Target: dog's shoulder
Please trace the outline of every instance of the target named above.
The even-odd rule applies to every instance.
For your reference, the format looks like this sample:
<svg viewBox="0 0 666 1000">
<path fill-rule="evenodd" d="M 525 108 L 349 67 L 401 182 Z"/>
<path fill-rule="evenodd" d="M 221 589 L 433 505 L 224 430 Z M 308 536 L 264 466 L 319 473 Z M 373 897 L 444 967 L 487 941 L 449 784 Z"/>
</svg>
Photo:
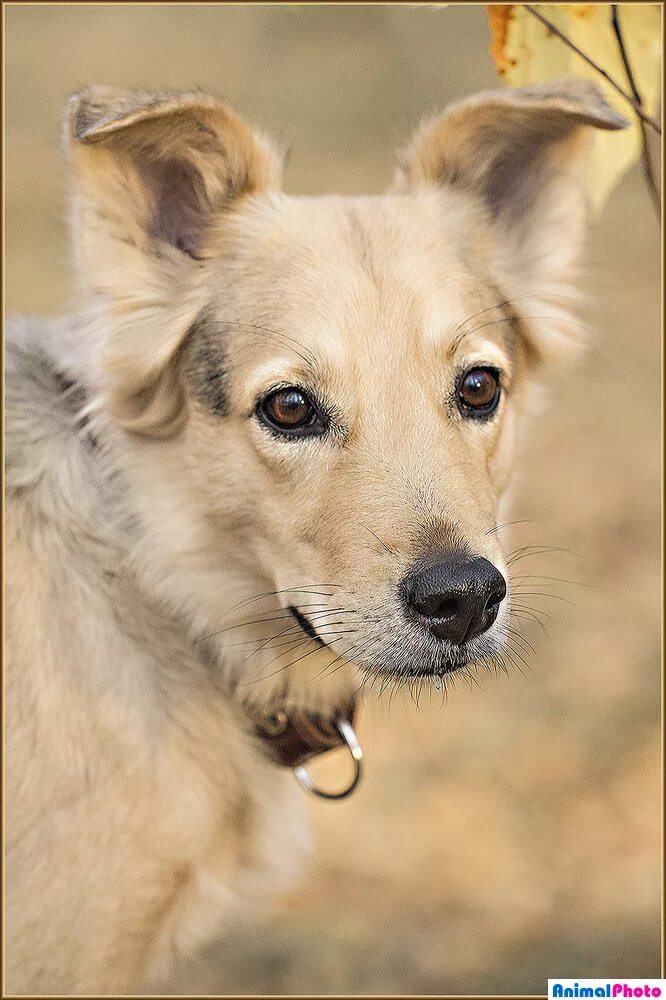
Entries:
<svg viewBox="0 0 666 1000">
<path fill-rule="evenodd" d="M 68 362 L 62 345 L 75 340 L 75 319 L 71 317 L 44 320 L 16 317 L 7 320 L 5 331 L 5 455 L 6 497 L 9 509 L 30 515 L 21 519 L 24 526 L 47 522 L 55 533 L 77 536 L 92 534 L 108 540 L 110 524 L 109 513 L 113 505 L 114 485 L 102 453 L 96 448 L 89 418 L 90 401 L 86 397 L 81 381 Z"/>
<path fill-rule="evenodd" d="M 25 317 L 12 317 L 7 320 L 5 331 L 5 411 L 7 491 L 9 495 L 35 488 L 43 477 L 53 478 L 60 464 L 77 450 L 77 431 L 82 400 L 80 391 L 59 366 L 51 351 L 51 345 L 57 338 L 58 330 L 66 320 L 37 320 Z"/>
</svg>

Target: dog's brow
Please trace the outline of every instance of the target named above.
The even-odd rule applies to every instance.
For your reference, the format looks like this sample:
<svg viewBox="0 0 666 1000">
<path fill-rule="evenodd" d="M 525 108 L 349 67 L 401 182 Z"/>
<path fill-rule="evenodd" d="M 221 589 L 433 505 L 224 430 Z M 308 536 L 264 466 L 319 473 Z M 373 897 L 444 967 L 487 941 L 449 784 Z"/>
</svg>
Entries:
<svg viewBox="0 0 666 1000">
<path fill-rule="evenodd" d="M 511 300 L 504 298 L 501 292 L 493 286 L 497 299 L 495 303 L 472 314 L 455 328 L 453 339 L 448 348 L 447 353 L 449 357 L 453 357 L 464 340 L 468 337 L 482 330 L 496 327 L 501 337 L 507 354 L 512 358 L 514 357 L 519 324 L 518 318 L 511 306 Z"/>
</svg>

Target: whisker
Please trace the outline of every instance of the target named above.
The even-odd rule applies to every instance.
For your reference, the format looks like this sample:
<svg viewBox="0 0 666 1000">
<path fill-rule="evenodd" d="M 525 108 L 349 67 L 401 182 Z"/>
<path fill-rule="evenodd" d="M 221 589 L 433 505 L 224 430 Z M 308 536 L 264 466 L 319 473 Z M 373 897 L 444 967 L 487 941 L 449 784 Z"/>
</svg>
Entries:
<svg viewBox="0 0 666 1000">
<path fill-rule="evenodd" d="M 582 330 L 587 334 L 591 333 L 591 329 L 589 325 L 573 317 L 569 316 L 552 314 L 548 315 L 540 314 L 525 314 L 519 318 L 519 320 L 548 321 L 566 324 Z M 468 337 L 473 335 L 483 329 L 494 325 L 498 325 L 504 323 L 516 323 L 516 317 L 510 316 L 487 321 L 467 331 L 459 337 L 456 343 L 456 348 Z"/>
<path fill-rule="evenodd" d="M 485 689 L 481 685 L 473 670 L 468 667 L 466 667 L 460 672 L 464 679 L 468 681 L 470 689 L 471 690 L 472 685 L 476 685 L 485 695 Z"/>
<path fill-rule="evenodd" d="M 555 600 L 565 603 L 573 607 L 576 606 L 574 602 L 560 595 L 555 595 L 538 591 L 525 591 L 517 589 L 513 592 L 520 597 L 537 597 Z"/>
<path fill-rule="evenodd" d="M 231 625 L 203 637 L 196 641 L 201 642 L 235 629 L 261 624 L 266 624 L 275 621 L 285 620 L 294 615 L 286 608 L 282 608 L 286 613 L 282 615 L 274 615 L 253 620 L 245 621 Z M 334 609 L 325 609 L 321 611 L 314 611 L 308 612 L 310 617 L 315 617 L 320 614 L 327 614 L 334 613 Z M 317 602 L 310 604 L 302 604 L 301 607 L 308 608 L 321 608 L 323 602 Z M 335 610 L 335 613 L 345 612 L 351 614 L 357 614 L 356 610 L 340 608 Z"/>
<path fill-rule="evenodd" d="M 220 320 L 220 325 L 260 331 L 264 335 L 263 339 L 257 336 L 255 340 L 259 341 L 266 338 L 266 336 L 283 343 L 290 350 L 299 356 L 310 369 L 316 367 L 316 360 L 314 354 L 302 344 L 294 338 L 270 328 L 257 324 L 242 323 L 235 320 Z M 234 357 L 238 355 L 241 351 L 246 349 L 252 345 L 247 345 L 238 349 L 235 353 Z M 296 345 L 301 350 L 298 350 L 292 345 Z"/>
<path fill-rule="evenodd" d="M 369 527 L 363 523 L 359 522 L 360 526 L 364 528 L 379 542 L 388 553 L 393 555 L 401 559 L 401 554 L 396 550 L 388 545 L 380 536 Z"/>
<path fill-rule="evenodd" d="M 503 654 L 505 659 L 507 659 L 518 672 L 524 677 L 526 677 L 525 672 L 515 660 L 514 658 L 515 650 L 510 651 L 507 649 L 505 649 Z"/>
<path fill-rule="evenodd" d="M 313 641 L 304 635 L 303 638 L 299 638 L 290 648 L 285 650 L 269 661 L 268 666 L 280 659 L 284 655 L 285 655 Z M 252 679 L 242 683 L 241 686 L 247 686 L 270 678 L 277 675 L 287 668 L 290 664 L 286 664 L 271 672 Z M 314 647 L 318 649 L 321 647 Z"/>
<path fill-rule="evenodd" d="M 253 652 L 257 652 L 282 636 L 291 632 L 303 631 L 300 624 L 294 621 L 294 624 L 285 629 L 275 634 L 264 639 L 256 638 L 245 640 L 242 642 L 224 646 L 226 650 L 240 649 L 255 645 Z M 335 621 L 319 623 L 317 623 L 317 634 L 324 635 L 323 629 L 327 629 L 332 628 L 337 625 L 351 625 L 352 621 Z"/>
<path fill-rule="evenodd" d="M 462 323 L 459 324 L 453 332 L 453 336 L 470 322 L 480 316 L 484 315 L 493 310 L 512 306 L 514 303 L 531 298 L 541 301 L 549 301 L 554 299 L 558 299 L 578 305 L 582 304 L 581 296 L 575 296 L 570 294 L 553 292 L 549 289 L 541 294 L 537 292 L 527 293 L 512 297 L 478 311 L 465 319 Z"/>
<path fill-rule="evenodd" d="M 565 553 L 571 555 L 575 555 L 570 550 L 562 547 L 545 544 L 527 544 L 512 550 L 508 555 L 509 558 L 519 555 L 528 554 L 539 554 L 552 552 Z"/>
<path fill-rule="evenodd" d="M 515 628 L 509 625 L 505 625 L 500 631 L 508 637 L 512 637 L 514 641 L 519 642 L 527 656 L 530 652 L 536 656 L 539 655 L 534 646 Z"/>
<path fill-rule="evenodd" d="M 521 662 L 530 673 L 534 673 L 531 666 L 522 654 L 521 648 L 517 646 L 513 637 L 507 637 L 507 645 L 513 654 L 518 657 Z"/>
<path fill-rule="evenodd" d="M 261 624 L 268 624 L 277 621 L 283 621 L 293 617 L 290 612 L 286 614 L 262 618 L 238 623 L 209 634 L 196 641 L 201 642 L 206 640 L 243 627 Z"/>
<path fill-rule="evenodd" d="M 555 618 L 549 613 L 545 611 L 540 607 L 533 607 L 532 605 L 525 603 L 514 603 L 511 601 L 510 609 L 516 608 L 515 609 L 532 613 L 541 617 L 549 618 L 554 621 L 560 621 Z M 511 597 L 516 596 L 512 594 Z"/>
<path fill-rule="evenodd" d="M 328 676 L 336 671 L 330 669 L 338 660 L 343 659 L 349 662 L 349 658 L 352 656 L 356 657 L 362 652 L 366 650 L 375 643 L 379 641 L 374 636 L 365 643 L 361 642 L 355 646 L 353 645 L 345 651 L 337 656 L 316 675 L 315 679 L 324 676 Z"/>
<path fill-rule="evenodd" d="M 508 676 L 508 671 L 506 665 L 502 656 L 498 653 L 493 653 L 488 657 L 490 661 L 495 669 L 495 674 L 499 670 Z"/>
<path fill-rule="evenodd" d="M 267 679 L 274 676 L 301 661 L 314 652 L 321 652 L 321 646 L 314 644 L 313 640 L 308 637 L 304 636 L 303 640 L 299 642 L 291 649 L 279 654 L 270 661 L 268 667 L 274 662 L 290 652 L 294 651 L 305 643 L 313 643 L 313 648 L 300 657 L 281 666 L 276 670 L 268 674 L 263 675 L 248 682 L 248 684 Z M 353 631 L 358 630 L 350 630 L 349 634 Z"/>
<path fill-rule="evenodd" d="M 508 567 L 525 558 L 552 553 L 563 553 L 575 557 L 577 554 L 568 549 L 555 546 L 534 546 L 528 545 L 514 550 L 507 556 L 506 563 Z"/>
<path fill-rule="evenodd" d="M 513 582 L 517 582 L 522 580 L 551 581 L 590 589 L 594 589 L 592 585 L 584 582 L 549 576 L 545 576 L 534 574 L 523 574 L 513 578 Z"/>
<path fill-rule="evenodd" d="M 315 645 L 313 649 L 307 652 L 301 656 L 287 664 L 281 669 L 286 669 L 293 666 L 309 656 L 314 652 L 321 652 L 321 647 Z"/>
<path fill-rule="evenodd" d="M 550 641 L 551 636 L 545 626 L 536 615 L 519 610 L 517 611 L 512 608 L 509 613 L 513 617 L 529 622 L 538 626 Z"/>
<path fill-rule="evenodd" d="M 293 625 L 266 639 L 260 642 L 258 646 L 250 652 L 246 658 L 242 660 L 239 666 L 241 666 L 262 649 L 271 647 L 275 640 L 289 633 L 302 631 L 300 624 L 294 620 Z M 351 624 L 347 622 L 325 622 L 322 628 L 328 628 L 336 625 Z M 318 613 L 312 613 L 313 618 Z M 328 612 L 321 612 L 318 614 L 325 614 Z M 248 640 L 251 642 L 256 640 Z"/>
<path fill-rule="evenodd" d="M 324 592 L 315 591 L 305 588 L 317 587 L 342 589 L 340 584 L 334 584 L 318 583 L 320 584 L 305 585 L 305 587 L 297 587 L 262 593 L 238 604 L 229 609 L 228 615 L 250 604 L 262 599 L 274 596 L 278 596 L 291 593 L 303 593 L 309 596 L 319 596 L 330 597 L 334 595 Z"/>
<path fill-rule="evenodd" d="M 535 523 L 541 519 L 535 518 L 528 518 L 524 519 L 517 519 L 504 522 L 489 529 L 483 534 L 487 537 L 489 535 L 499 531 L 504 528 L 517 525 L 518 524 Z"/>
</svg>

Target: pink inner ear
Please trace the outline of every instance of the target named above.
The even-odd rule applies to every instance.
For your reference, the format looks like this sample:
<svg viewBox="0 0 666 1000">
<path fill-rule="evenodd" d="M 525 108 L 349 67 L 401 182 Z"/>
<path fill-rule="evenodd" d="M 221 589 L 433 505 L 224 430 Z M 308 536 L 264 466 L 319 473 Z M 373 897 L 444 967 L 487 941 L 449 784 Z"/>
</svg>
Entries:
<svg viewBox="0 0 666 1000">
<path fill-rule="evenodd" d="M 182 160 L 153 160 L 147 171 L 147 179 L 154 198 L 155 212 L 151 227 L 151 234 L 196 259 L 201 246 L 207 217 L 211 209 L 202 178 L 196 167 Z"/>
</svg>

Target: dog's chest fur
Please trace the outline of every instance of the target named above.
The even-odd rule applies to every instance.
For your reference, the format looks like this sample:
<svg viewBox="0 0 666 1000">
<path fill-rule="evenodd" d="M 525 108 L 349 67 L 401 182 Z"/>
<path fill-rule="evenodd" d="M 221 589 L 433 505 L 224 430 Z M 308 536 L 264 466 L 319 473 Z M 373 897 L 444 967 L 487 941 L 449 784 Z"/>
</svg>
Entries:
<svg viewBox="0 0 666 1000">
<path fill-rule="evenodd" d="M 301 825 L 292 779 L 263 761 L 246 731 L 246 722 L 221 691 L 213 666 L 201 661 L 178 621 L 148 596 L 129 570 L 126 512 L 114 507 L 114 483 L 105 472 L 40 344 L 40 328 L 21 325 L 8 335 L 7 541 L 12 553 L 8 591 L 7 754 L 22 765 L 9 768 L 7 832 L 9 987 L 18 992 L 25 986 L 24 969 L 31 969 L 30 988 L 68 992 L 119 991 L 167 972 L 172 958 L 188 953 L 220 929 L 237 908 L 283 880 L 297 864 Z M 30 924 L 41 927 L 39 935 L 29 933 Z"/>
</svg>

